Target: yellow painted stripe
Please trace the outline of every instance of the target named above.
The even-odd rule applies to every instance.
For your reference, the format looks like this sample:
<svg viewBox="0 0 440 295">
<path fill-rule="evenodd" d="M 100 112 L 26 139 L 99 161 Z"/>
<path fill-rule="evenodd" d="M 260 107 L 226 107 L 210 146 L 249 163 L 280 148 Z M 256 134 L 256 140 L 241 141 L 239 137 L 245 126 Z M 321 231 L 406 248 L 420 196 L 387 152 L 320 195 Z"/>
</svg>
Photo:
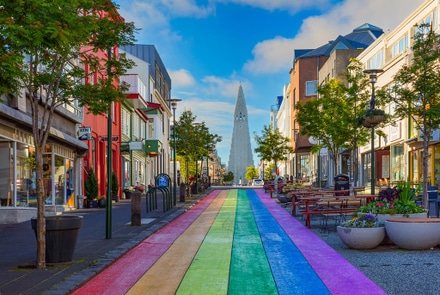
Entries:
<svg viewBox="0 0 440 295">
<path fill-rule="evenodd" d="M 195 221 L 173 244 L 168 250 L 138 281 L 129 291 L 127 294 L 135 295 L 136 294 L 158 294 L 162 295 L 167 294 L 174 294 L 193 259 L 222 206 L 227 196 L 227 191 L 222 191 L 214 201 L 210 205 Z"/>
<path fill-rule="evenodd" d="M 228 293 L 229 272 L 231 257 L 237 201 L 237 190 L 231 190 L 229 194 L 203 242 L 178 289 L 176 294 L 195 294 L 224 295 Z"/>
</svg>

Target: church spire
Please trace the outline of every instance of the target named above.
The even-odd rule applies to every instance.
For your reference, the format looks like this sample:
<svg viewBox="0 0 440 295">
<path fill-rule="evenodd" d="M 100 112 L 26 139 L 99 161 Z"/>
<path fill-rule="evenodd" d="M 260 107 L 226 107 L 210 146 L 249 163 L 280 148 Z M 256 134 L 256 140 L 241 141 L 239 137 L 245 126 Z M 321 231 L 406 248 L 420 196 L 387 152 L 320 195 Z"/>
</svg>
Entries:
<svg viewBox="0 0 440 295">
<path fill-rule="evenodd" d="M 234 182 L 237 184 L 245 182 L 246 167 L 254 165 L 253 160 L 253 156 L 250 141 L 247 109 L 242 85 L 240 84 L 237 95 L 234 112 L 234 117 L 233 121 L 234 123 L 231 144 L 231 148 L 229 156 L 228 171 L 231 171 L 234 175 Z"/>
</svg>

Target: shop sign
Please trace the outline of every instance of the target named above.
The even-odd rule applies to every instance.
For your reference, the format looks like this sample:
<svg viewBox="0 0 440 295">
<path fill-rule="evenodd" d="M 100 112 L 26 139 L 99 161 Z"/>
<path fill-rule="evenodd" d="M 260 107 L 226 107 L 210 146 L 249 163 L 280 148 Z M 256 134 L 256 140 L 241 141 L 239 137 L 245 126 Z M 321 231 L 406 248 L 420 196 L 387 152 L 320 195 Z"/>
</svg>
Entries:
<svg viewBox="0 0 440 295">
<path fill-rule="evenodd" d="M 79 127 L 78 130 L 78 139 L 81 140 L 90 140 L 91 138 L 91 127 Z"/>
</svg>

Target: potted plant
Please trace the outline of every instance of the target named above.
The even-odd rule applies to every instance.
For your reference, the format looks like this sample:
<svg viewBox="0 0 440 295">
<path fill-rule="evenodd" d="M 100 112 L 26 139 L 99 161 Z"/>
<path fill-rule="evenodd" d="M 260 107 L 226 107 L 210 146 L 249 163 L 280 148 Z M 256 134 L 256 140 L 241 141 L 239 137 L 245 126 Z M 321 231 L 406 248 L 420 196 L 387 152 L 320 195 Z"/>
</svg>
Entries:
<svg viewBox="0 0 440 295">
<path fill-rule="evenodd" d="M 427 211 L 425 207 L 416 203 L 417 195 L 421 191 L 421 186 L 417 186 L 413 189 L 411 182 L 408 180 L 399 182 L 397 186 L 393 188 L 389 188 L 380 191 L 377 200 L 359 208 L 357 212 L 360 214 L 370 213 L 376 216 L 381 222 L 385 223 L 386 220 L 393 217 L 420 218 L 427 218 Z M 386 236 L 382 243 L 387 244 L 393 244 L 392 240 L 389 237 L 388 230 L 386 230 Z"/>
<path fill-rule="evenodd" d="M 106 206 L 106 196 L 99 196 L 98 198 L 97 196 L 97 201 L 99 209 L 100 208 L 105 208 Z"/>
<path fill-rule="evenodd" d="M 375 201 L 360 207 L 356 212 L 363 213 L 370 213 L 376 215 L 382 222 L 391 215 L 395 217 L 410 217 L 414 218 L 423 217 L 427 217 L 427 211 L 425 207 L 416 203 L 417 195 L 421 190 L 420 186 L 413 188 L 409 180 L 399 182 L 397 186 L 393 188 L 388 188 L 380 191 Z M 384 215 L 386 216 L 379 216 Z"/>
<path fill-rule="evenodd" d="M 112 186 L 113 200 L 116 202 L 120 201 L 119 200 L 118 193 L 119 187 L 118 178 L 115 172 L 116 171 L 112 171 Z"/>
<path fill-rule="evenodd" d="M 141 185 L 136 185 L 134 188 L 134 189 L 136 192 L 140 192 L 143 193 L 144 191 L 144 187 Z"/>
<path fill-rule="evenodd" d="M 90 167 L 87 171 L 87 177 L 85 181 L 85 191 L 88 203 L 88 208 L 95 207 L 97 207 L 97 203 L 96 200 L 98 196 L 98 181 L 95 173 L 93 169 Z"/>
<path fill-rule="evenodd" d="M 367 128 L 371 128 L 379 124 L 385 120 L 386 119 L 386 115 L 384 111 L 379 109 L 369 109 L 363 114 L 362 119 L 361 121 L 363 126 Z"/>
<path fill-rule="evenodd" d="M 337 228 L 337 232 L 339 237 L 344 244 L 351 248 L 356 249 L 371 249 L 377 247 L 381 243 L 385 236 L 385 228 L 383 222 L 379 221 L 375 215 L 371 214 L 365 214 L 357 216 L 350 220 L 346 221 L 342 223 Z"/>
<path fill-rule="evenodd" d="M 131 193 L 135 190 L 131 187 L 125 187 L 123 191 L 124 191 L 125 197 L 125 199 L 131 199 Z"/>
<path fill-rule="evenodd" d="M 430 249 L 439 245 L 440 243 L 440 218 L 388 218 L 385 222 L 385 229 L 391 241 L 401 248 L 409 250 L 421 250 Z"/>
</svg>

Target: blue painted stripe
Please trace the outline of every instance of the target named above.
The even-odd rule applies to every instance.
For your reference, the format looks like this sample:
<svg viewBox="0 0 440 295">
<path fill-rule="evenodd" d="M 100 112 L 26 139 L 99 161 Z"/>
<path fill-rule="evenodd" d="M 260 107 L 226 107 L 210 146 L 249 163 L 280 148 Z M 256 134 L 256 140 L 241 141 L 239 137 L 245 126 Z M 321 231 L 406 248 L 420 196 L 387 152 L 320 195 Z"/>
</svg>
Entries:
<svg viewBox="0 0 440 295">
<path fill-rule="evenodd" d="M 293 294 L 318 294 L 322 295 L 330 293 L 315 272 L 295 245 L 273 217 L 258 197 L 254 190 L 247 190 L 248 196 L 263 243 L 279 293 L 288 295 Z"/>
</svg>

